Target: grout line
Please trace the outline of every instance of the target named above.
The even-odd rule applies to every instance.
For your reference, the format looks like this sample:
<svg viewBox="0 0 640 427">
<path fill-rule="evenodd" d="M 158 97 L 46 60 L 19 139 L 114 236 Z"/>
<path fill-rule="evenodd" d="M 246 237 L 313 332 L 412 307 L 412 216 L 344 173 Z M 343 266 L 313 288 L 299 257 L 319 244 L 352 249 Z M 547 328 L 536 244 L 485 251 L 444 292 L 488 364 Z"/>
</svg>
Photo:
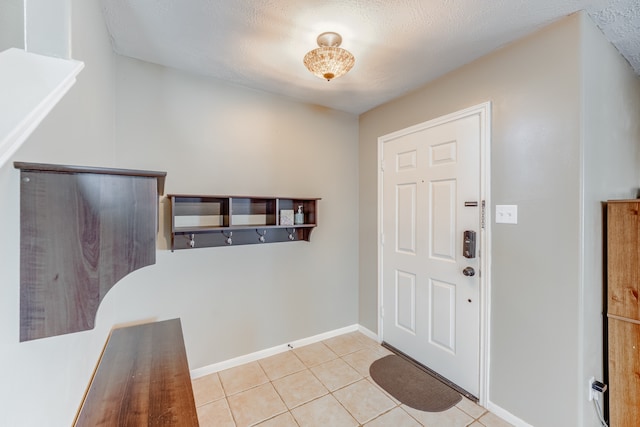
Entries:
<svg viewBox="0 0 640 427">
<path fill-rule="evenodd" d="M 255 385 L 244 390 L 229 395 L 219 374 L 219 372 L 215 372 L 224 395 L 222 398 L 213 400 L 199 405 L 201 407 L 225 398 L 228 410 L 235 425 L 238 426 L 237 421 L 229 403 L 228 398 L 264 385 L 269 383 L 284 406 L 286 411 L 274 415 L 263 420 L 258 421 L 254 425 L 266 422 L 282 415 L 288 413 L 297 426 L 301 425 L 293 414 L 293 410 L 330 395 L 356 422 L 360 427 L 398 408 L 420 425 L 424 426 L 421 422 L 405 410 L 402 403 L 397 403 L 397 400 L 390 395 L 373 381 L 369 375 L 365 376 L 354 366 L 343 358 L 347 356 L 365 350 L 372 351 L 379 358 L 385 356 L 378 351 L 385 348 L 377 343 L 374 347 L 368 342 L 369 338 L 365 335 L 361 337 L 358 335 L 353 335 L 357 341 L 359 341 L 362 347 L 344 354 L 339 354 L 323 341 L 317 341 L 337 357 L 316 364 L 310 365 L 304 362 L 296 352 L 294 348 L 289 349 L 293 355 L 302 365 L 304 369 L 289 373 L 273 380 L 268 376 L 265 369 L 259 361 L 271 356 L 268 356 L 254 361 L 267 379 L 267 382 Z M 394 406 L 378 414 L 373 418 L 361 424 L 357 419 L 334 394 L 334 393 L 344 389 L 363 380 L 371 384 L 393 402 Z M 306 402 L 301 403 L 293 408 L 289 408 L 285 402 L 283 397 L 273 383 L 282 379 L 305 371 L 306 369 L 323 387 L 327 392 Z M 357 373 L 361 378 L 347 384 L 345 384 L 334 390 L 329 390 L 328 386 L 314 373 L 312 369 L 336 360 L 340 360 Z M 479 420 L 489 412 L 486 408 L 477 405 L 484 410 L 477 418 L 455 405 L 454 407 L 472 419 L 468 426 L 476 422 L 482 426 L 485 426 Z M 254 362 L 248 362 L 247 365 Z"/>
</svg>

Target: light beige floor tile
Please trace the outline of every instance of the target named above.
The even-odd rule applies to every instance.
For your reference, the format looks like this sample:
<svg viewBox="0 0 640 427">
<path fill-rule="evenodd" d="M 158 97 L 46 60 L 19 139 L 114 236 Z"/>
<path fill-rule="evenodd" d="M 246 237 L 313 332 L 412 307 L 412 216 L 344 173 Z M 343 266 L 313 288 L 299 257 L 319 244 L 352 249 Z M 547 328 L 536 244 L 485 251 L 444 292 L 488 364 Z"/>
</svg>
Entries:
<svg viewBox="0 0 640 427">
<path fill-rule="evenodd" d="M 435 426 L 458 427 L 465 427 L 472 423 L 475 420 L 455 406 L 443 412 L 428 412 L 416 410 L 405 405 L 401 406 L 406 412 L 425 426 Z"/>
<path fill-rule="evenodd" d="M 235 427 L 235 423 L 232 416 L 226 399 L 220 399 L 197 408 L 198 421 L 201 427 Z"/>
<path fill-rule="evenodd" d="M 342 357 L 342 359 L 359 372 L 362 376 L 366 377 L 370 376 L 369 369 L 371 365 L 374 361 L 379 359 L 383 357 L 376 349 L 372 348 L 365 348 L 352 353 L 348 354 Z"/>
<path fill-rule="evenodd" d="M 478 405 L 467 398 L 463 397 L 462 399 L 456 406 L 464 412 L 471 416 L 472 418 L 477 419 L 486 412 L 486 409 Z"/>
<path fill-rule="evenodd" d="M 478 420 L 480 423 L 486 427 L 512 427 L 514 426 L 496 415 L 490 412 L 489 412 L 484 415 Z"/>
<path fill-rule="evenodd" d="M 293 408 L 329 393 L 328 390 L 322 384 L 308 369 L 304 370 L 279 379 L 272 383 L 276 390 L 278 392 L 288 408 Z"/>
<path fill-rule="evenodd" d="M 359 424 L 333 396 L 329 394 L 320 398 L 295 408 L 291 412 L 298 423 L 302 427 L 355 427 Z"/>
<path fill-rule="evenodd" d="M 256 427 L 298 427 L 298 425 L 289 411 L 285 413 L 270 419 L 257 425 Z"/>
<path fill-rule="evenodd" d="M 419 423 L 402 409 L 398 407 L 390 411 L 365 424 L 365 427 L 391 427 L 389 426 L 398 427 L 422 427 L 420 423 Z"/>
<path fill-rule="evenodd" d="M 379 342 L 370 338 L 363 334 L 360 334 L 360 338 L 364 343 L 364 348 L 370 348 L 374 350 L 379 353 L 381 357 L 392 354 L 394 353 L 382 346 L 383 345 Z"/>
<path fill-rule="evenodd" d="M 192 380 L 192 386 L 194 395 L 194 399 L 197 407 L 202 405 L 222 398 L 225 396 L 217 373 L 208 375 Z"/>
<path fill-rule="evenodd" d="M 341 359 L 334 359 L 336 360 L 329 361 L 311 368 L 311 370 L 330 391 L 333 391 L 355 382 L 363 378 L 359 373 L 344 361 Z"/>
<path fill-rule="evenodd" d="M 364 379 L 339 390 L 333 393 L 334 397 L 343 405 L 356 420 L 362 424 L 371 420 L 383 413 L 388 411 L 394 407 L 395 403 L 367 380 Z"/>
<path fill-rule="evenodd" d="M 369 337 L 363 333 L 362 333 L 358 331 L 353 334 L 366 346 L 369 347 L 379 347 L 380 343 L 376 340 Z"/>
<path fill-rule="evenodd" d="M 367 378 L 374 386 L 380 390 L 390 399 L 397 405 L 399 405 L 402 403 L 384 389 L 377 384 L 373 379 L 374 378 L 368 377 L 370 378 Z"/>
<path fill-rule="evenodd" d="M 393 353 L 359 332 L 354 332 L 289 351 L 251 363 L 193 380 L 192 384 L 200 426 L 241 427 L 255 425 L 262 427 L 330 426 L 335 427 L 351 427 L 366 423 L 366 427 L 417 427 L 421 425 L 432 427 L 508 427 L 512 425 L 465 398 L 453 408 L 439 413 L 422 412 L 402 405 L 374 382 L 369 375 L 369 367 L 375 360 Z M 294 409 L 287 413 L 287 407 Z"/>
<path fill-rule="evenodd" d="M 250 426 L 286 412 L 287 408 L 271 384 L 267 383 L 259 386 L 228 397 L 229 406 L 238 427 Z"/>
<path fill-rule="evenodd" d="M 367 347 L 367 342 L 362 334 L 358 332 L 353 332 L 351 333 L 345 334 L 330 338 L 323 341 L 332 351 L 341 356 L 360 350 Z"/>
<path fill-rule="evenodd" d="M 376 350 L 379 354 L 380 352 L 381 357 L 383 357 L 389 355 L 394 354 L 393 352 L 386 348 L 382 346 L 380 346 L 376 348 Z"/>
<path fill-rule="evenodd" d="M 338 356 L 325 345 L 321 342 L 317 342 L 309 345 L 297 348 L 293 350 L 300 359 L 308 368 L 330 360 L 336 359 Z"/>
<path fill-rule="evenodd" d="M 222 385 L 227 396 L 234 394 L 265 383 L 269 381 L 263 370 L 257 362 L 253 362 L 225 370 L 218 373 Z"/>
<path fill-rule="evenodd" d="M 281 353 L 258 361 L 271 381 L 299 371 L 306 369 L 305 365 L 300 360 L 292 351 L 287 351 L 282 353 Z"/>
</svg>

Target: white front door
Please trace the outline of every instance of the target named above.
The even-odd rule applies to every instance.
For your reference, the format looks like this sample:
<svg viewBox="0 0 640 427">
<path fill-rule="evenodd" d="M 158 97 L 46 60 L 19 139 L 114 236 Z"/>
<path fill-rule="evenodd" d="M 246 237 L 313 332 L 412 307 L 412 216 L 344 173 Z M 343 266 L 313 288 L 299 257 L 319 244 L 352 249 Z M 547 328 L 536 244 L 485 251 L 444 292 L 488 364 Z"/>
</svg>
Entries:
<svg viewBox="0 0 640 427">
<path fill-rule="evenodd" d="M 479 396 L 480 380 L 480 300 L 479 259 L 481 230 L 480 153 L 481 120 L 478 113 L 433 125 L 427 123 L 381 138 L 383 163 L 382 182 L 382 318 L 383 340 L 474 395 Z M 476 258 L 463 257 L 463 234 L 465 230 L 476 232 Z"/>
</svg>

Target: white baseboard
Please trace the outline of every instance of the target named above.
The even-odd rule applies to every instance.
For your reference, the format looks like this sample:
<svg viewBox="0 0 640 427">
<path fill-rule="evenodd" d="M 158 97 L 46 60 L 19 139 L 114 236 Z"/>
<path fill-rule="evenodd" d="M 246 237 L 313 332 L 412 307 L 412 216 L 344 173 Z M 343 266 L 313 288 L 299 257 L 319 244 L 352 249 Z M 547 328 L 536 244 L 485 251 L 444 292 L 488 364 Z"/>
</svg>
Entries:
<svg viewBox="0 0 640 427">
<path fill-rule="evenodd" d="M 379 336 L 375 333 L 361 325 L 357 325 L 357 330 L 363 334 L 379 343 L 381 343 L 382 342 Z"/>
<path fill-rule="evenodd" d="M 534 427 L 521 419 L 512 414 L 506 410 L 490 401 L 488 401 L 486 409 L 493 413 L 504 420 L 508 422 L 516 427 Z"/>
<path fill-rule="evenodd" d="M 190 372 L 192 380 L 193 379 L 238 366 L 281 353 L 291 349 L 315 343 L 333 337 L 351 332 L 358 331 L 379 342 L 377 335 L 371 331 L 357 324 L 353 325 L 305 338 L 252 353 L 192 370 Z"/>
</svg>

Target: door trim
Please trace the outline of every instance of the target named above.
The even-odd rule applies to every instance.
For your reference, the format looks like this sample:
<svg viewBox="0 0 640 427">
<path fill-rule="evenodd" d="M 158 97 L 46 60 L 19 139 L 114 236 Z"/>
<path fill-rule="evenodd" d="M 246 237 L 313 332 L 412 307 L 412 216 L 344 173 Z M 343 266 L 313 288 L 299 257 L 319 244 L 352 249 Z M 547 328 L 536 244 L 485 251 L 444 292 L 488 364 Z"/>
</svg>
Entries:
<svg viewBox="0 0 640 427">
<path fill-rule="evenodd" d="M 484 228 L 480 229 L 479 249 L 480 253 L 480 309 L 479 374 L 479 404 L 485 408 L 489 400 L 490 339 L 491 287 L 491 221 L 490 180 L 491 102 L 486 102 L 379 137 L 377 162 L 378 166 L 378 196 L 377 229 L 378 234 L 377 255 L 378 269 L 377 273 L 378 289 L 378 337 L 380 341 L 384 341 L 382 314 L 384 309 L 382 297 L 383 257 L 382 245 L 383 179 L 383 167 L 382 163 L 384 143 L 389 142 L 402 136 L 417 132 L 449 122 L 472 116 L 478 115 L 480 120 L 480 200 L 485 202 L 484 217 Z"/>
</svg>

